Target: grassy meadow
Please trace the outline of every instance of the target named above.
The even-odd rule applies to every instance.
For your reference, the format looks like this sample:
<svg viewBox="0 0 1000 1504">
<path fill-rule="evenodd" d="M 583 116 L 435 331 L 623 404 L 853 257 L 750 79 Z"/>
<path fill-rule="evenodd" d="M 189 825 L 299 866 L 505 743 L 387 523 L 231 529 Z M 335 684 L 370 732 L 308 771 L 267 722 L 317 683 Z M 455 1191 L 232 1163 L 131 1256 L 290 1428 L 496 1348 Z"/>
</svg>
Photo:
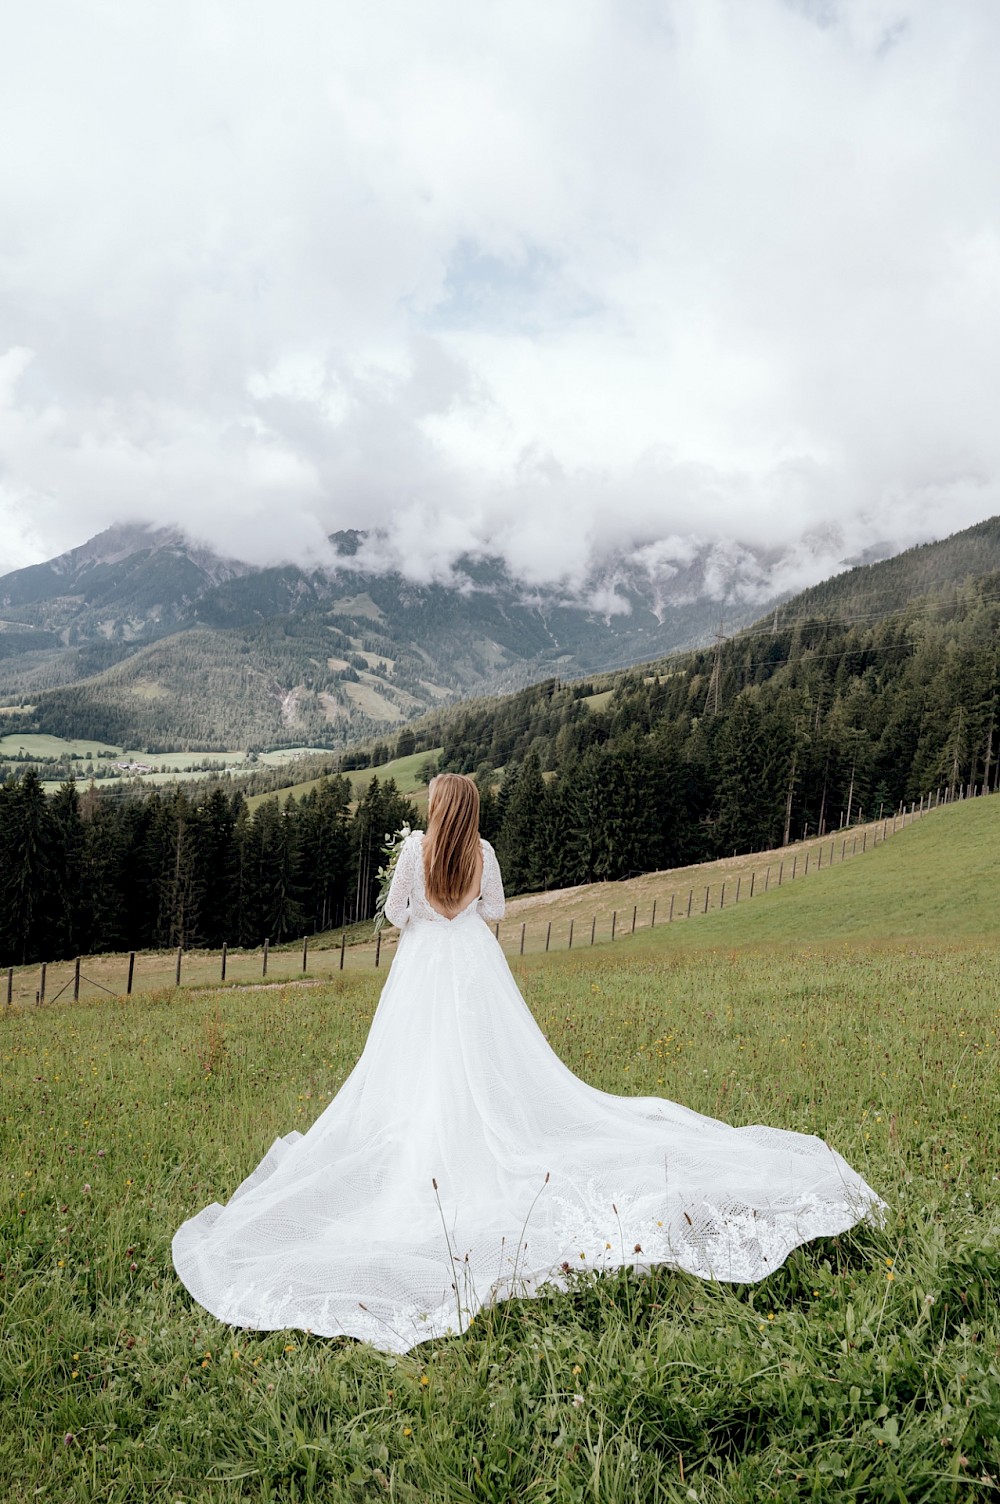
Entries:
<svg viewBox="0 0 1000 1504">
<path fill-rule="evenodd" d="M 1000 934 L 991 865 L 1000 835 L 1000 798 L 939 810 L 868 854 L 688 924 L 660 925 L 611 944 L 512 959 L 523 992 L 561 1058 L 594 1085 L 620 1094 L 661 1094 L 736 1123 L 764 1122 L 823 1135 L 890 1203 L 886 1223 L 808 1245 L 759 1286 L 719 1287 L 661 1269 L 648 1278 L 579 1276 L 570 1292 L 497 1307 L 463 1337 L 429 1343 L 403 1358 L 303 1334 L 235 1332 L 194 1306 L 172 1272 L 168 1245 L 177 1224 L 212 1199 L 224 1200 L 279 1133 L 310 1124 L 346 1077 L 362 1045 L 383 977 L 361 968 L 315 985 L 172 991 L 8 1011 L 0 1017 L 3 1153 L 0 1268 L 0 1498 L 61 1501 L 407 1500 L 407 1504 L 660 1501 L 939 1501 L 995 1499 L 1000 1491 Z"/>
</svg>

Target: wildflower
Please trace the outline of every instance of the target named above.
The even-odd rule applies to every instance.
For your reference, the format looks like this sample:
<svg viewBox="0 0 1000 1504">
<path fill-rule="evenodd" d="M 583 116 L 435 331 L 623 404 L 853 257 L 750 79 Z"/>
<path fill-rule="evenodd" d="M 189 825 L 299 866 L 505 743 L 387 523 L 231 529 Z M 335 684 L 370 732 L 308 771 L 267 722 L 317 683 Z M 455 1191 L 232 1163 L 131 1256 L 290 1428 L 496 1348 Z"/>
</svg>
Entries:
<svg viewBox="0 0 1000 1504">
<path fill-rule="evenodd" d="M 582 1407 L 585 1401 L 582 1393 L 574 1393 L 572 1400 L 573 1408 L 578 1408 Z"/>
<path fill-rule="evenodd" d="M 76 1379 L 79 1375 L 77 1370 L 73 1370 L 71 1373 L 71 1378 Z"/>
<path fill-rule="evenodd" d="M 91 1193 L 91 1187 L 90 1183 L 85 1183 L 82 1188 L 83 1194 L 88 1195 Z"/>
<path fill-rule="evenodd" d="M 407 1437 L 412 1435 L 412 1428 L 408 1426 L 403 1428 L 403 1436 Z"/>
<path fill-rule="evenodd" d="M 886 1258 L 885 1261 L 886 1266 L 890 1269 L 892 1269 L 894 1265 L 894 1260 L 891 1258 Z"/>
<path fill-rule="evenodd" d="M 895 1275 L 890 1271 L 887 1275 L 887 1282 L 891 1282 L 895 1280 Z"/>
<path fill-rule="evenodd" d="M 767 1320 L 772 1323 L 775 1319 L 775 1313 L 768 1313 Z"/>
<path fill-rule="evenodd" d="M 73 1443 L 75 1439 L 75 1435 L 71 1431 L 64 1434 L 63 1443 L 67 1446 Z"/>
<path fill-rule="evenodd" d="M 578 1376 L 582 1371 L 582 1367 L 578 1364 L 574 1364 L 571 1370 L 573 1376 Z"/>
<path fill-rule="evenodd" d="M 60 1268 L 65 1268 L 65 1259 L 60 1259 L 57 1266 Z"/>
<path fill-rule="evenodd" d="M 296 1344 L 285 1344 L 284 1350 L 286 1353 L 294 1351 L 296 1348 Z"/>
<path fill-rule="evenodd" d="M 430 1382 L 429 1378 L 426 1374 L 422 1374 L 420 1378 L 420 1383 L 421 1387 L 428 1387 Z"/>
</svg>

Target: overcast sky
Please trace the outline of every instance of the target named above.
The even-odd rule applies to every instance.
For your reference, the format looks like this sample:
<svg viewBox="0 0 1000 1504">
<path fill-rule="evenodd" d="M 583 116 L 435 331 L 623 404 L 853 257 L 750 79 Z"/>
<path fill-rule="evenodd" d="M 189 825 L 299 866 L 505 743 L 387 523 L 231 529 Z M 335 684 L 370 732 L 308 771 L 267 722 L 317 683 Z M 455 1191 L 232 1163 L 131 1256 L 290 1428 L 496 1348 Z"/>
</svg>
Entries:
<svg viewBox="0 0 1000 1504">
<path fill-rule="evenodd" d="M 322 559 L 333 528 L 385 526 L 387 560 L 429 578 L 462 549 L 501 551 L 527 580 L 576 579 L 610 545 L 665 558 L 704 538 L 790 548 L 802 583 L 872 544 L 909 545 L 1000 512 L 1000 88 L 1000 7 L 992 0 L 272 0 L 34 0 L 4 8 L 0 49 L 0 572 L 55 554 L 119 519 L 178 522 L 219 550 L 255 561 Z"/>
</svg>

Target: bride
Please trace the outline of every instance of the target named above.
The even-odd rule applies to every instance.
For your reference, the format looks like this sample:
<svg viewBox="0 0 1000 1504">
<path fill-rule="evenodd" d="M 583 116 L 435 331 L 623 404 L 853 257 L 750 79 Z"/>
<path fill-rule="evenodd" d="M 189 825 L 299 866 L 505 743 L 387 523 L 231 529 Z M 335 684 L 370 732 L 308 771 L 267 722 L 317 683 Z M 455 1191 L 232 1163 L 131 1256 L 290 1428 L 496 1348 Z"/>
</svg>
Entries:
<svg viewBox="0 0 1000 1504">
<path fill-rule="evenodd" d="M 580 1081 L 553 1053 L 525 1004 L 489 924 L 505 912 L 501 876 L 492 847 L 478 836 L 479 795 L 472 779 L 444 773 L 430 783 L 427 833 L 414 833 L 403 843 L 386 903 L 386 915 L 402 934 L 361 1058 L 337 1095 L 305 1135 L 279 1137 L 225 1207 L 213 1204 L 182 1225 L 173 1239 L 174 1267 L 195 1299 L 223 1322 L 256 1329 L 300 1328 L 321 1335 L 347 1334 L 394 1352 L 466 1327 L 481 1305 L 565 1281 L 565 1270 L 666 1265 L 710 1280 L 756 1281 L 773 1271 L 797 1245 L 879 1215 L 882 1203 L 860 1176 L 820 1138 L 758 1125 L 736 1128 L 661 1098 L 612 1096 Z"/>
</svg>

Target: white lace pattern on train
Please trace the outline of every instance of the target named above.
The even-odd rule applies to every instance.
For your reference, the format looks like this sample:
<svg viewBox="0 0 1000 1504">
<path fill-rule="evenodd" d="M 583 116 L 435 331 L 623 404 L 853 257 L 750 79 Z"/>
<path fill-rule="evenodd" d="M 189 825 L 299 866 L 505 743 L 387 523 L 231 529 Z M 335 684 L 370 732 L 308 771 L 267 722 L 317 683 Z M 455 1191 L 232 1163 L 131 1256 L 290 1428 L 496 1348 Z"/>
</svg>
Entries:
<svg viewBox="0 0 1000 1504">
<path fill-rule="evenodd" d="M 385 912 L 403 933 L 361 1057 L 342 1089 L 308 1131 L 279 1138 L 225 1206 L 213 1204 L 182 1225 L 172 1242 L 176 1271 L 197 1302 L 228 1324 L 262 1330 L 298 1328 L 322 1335 L 350 1335 L 392 1352 L 463 1329 L 482 1305 L 564 1281 L 564 1264 L 574 1270 L 665 1265 L 714 1281 L 757 1281 L 770 1274 L 797 1245 L 879 1215 L 883 1203 L 837 1152 L 817 1137 L 764 1126 L 733 1127 L 661 1098 L 612 1096 L 579 1080 L 554 1054 L 522 998 L 490 925 L 504 913 L 503 887 L 493 850 L 485 841 L 482 896 L 451 921 L 431 909 L 424 891 L 420 833 L 404 843 Z"/>
</svg>

